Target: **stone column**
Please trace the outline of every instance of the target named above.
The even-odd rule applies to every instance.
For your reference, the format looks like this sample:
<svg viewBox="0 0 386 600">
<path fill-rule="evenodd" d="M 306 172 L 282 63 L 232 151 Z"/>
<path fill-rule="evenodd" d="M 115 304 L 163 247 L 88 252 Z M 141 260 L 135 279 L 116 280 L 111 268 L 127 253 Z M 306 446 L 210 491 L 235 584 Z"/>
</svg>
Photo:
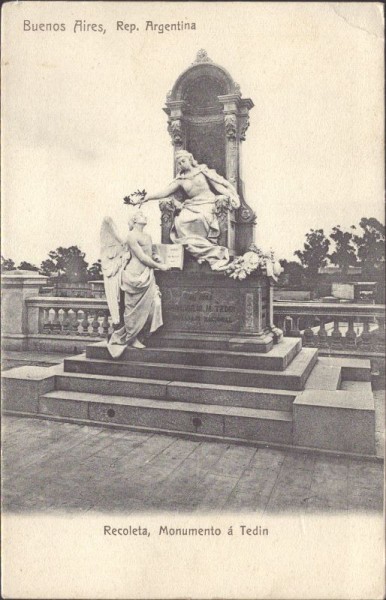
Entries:
<svg viewBox="0 0 386 600">
<path fill-rule="evenodd" d="M 28 333 L 38 333 L 38 308 L 35 309 L 35 314 L 28 315 L 27 310 L 26 299 L 38 295 L 41 286 L 45 284 L 48 278 L 33 271 L 23 270 L 17 270 L 4 273 L 1 277 L 2 289 L 2 328 L 3 348 L 11 350 L 26 350 L 28 346 Z"/>
<path fill-rule="evenodd" d="M 186 131 L 183 113 L 185 102 L 182 100 L 169 100 L 169 94 L 166 103 L 167 107 L 165 111 L 168 115 L 168 131 L 171 137 L 172 143 L 174 147 L 174 163 L 173 167 L 174 177 L 176 174 L 175 153 L 186 147 Z"/>
</svg>

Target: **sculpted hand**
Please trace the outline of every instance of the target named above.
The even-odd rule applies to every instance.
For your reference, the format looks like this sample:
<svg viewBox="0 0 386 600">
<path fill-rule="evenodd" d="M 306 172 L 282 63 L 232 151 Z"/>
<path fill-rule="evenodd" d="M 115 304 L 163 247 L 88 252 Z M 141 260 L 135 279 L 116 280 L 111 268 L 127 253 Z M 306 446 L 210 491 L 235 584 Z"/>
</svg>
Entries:
<svg viewBox="0 0 386 600">
<path fill-rule="evenodd" d="M 164 263 L 159 263 L 157 266 L 158 269 L 162 271 L 166 271 L 170 270 L 170 267 Z"/>
</svg>

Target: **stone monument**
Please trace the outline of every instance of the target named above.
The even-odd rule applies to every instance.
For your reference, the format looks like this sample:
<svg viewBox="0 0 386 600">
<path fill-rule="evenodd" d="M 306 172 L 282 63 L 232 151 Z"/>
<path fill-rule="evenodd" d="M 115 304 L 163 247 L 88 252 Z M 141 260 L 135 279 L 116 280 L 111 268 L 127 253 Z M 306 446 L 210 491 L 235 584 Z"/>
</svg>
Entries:
<svg viewBox="0 0 386 600">
<path fill-rule="evenodd" d="M 375 409 L 371 386 L 371 361 L 351 358 L 319 358 L 317 348 L 302 348 L 301 338 L 285 337 L 273 324 L 273 285 L 275 266 L 271 256 L 261 252 L 253 243 L 255 215 L 246 202 L 241 173 L 240 146 L 245 137 L 252 100 L 242 98 L 239 87 L 225 70 L 212 62 L 204 51 L 200 51 L 195 62 L 179 76 L 167 99 L 165 111 L 175 151 L 174 180 L 163 192 L 147 195 L 145 191 L 133 193 L 136 203 L 161 198 L 163 244 L 159 252 L 166 264 L 172 256 L 175 269 L 157 271 L 149 238 L 143 235 L 144 219 L 138 223 L 137 240 L 143 251 L 135 250 L 135 239 L 129 245 L 139 260 L 142 280 L 134 283 L 138 299 L 127 297 L 125 346 L 113 360 L 107 341 L 89 344 L 86 353 L 64 359 L 63 365 L 55 367 L 22 367 L 9 370 L 3 376 L 3 409 L 11 414 L 155 432 L 230 443 L 270 444 L 312 450 L 371 456 L 375 454 Z M 37 289 L 38 281 L 26 281 L 26 273 L 3 278 L 8 296 L 4 307 L 16 306 L 21 314 L 12 321 L 20 347 L 27 347 L 30 329 L 39 318 L 38 309 L 26 314 L 27 297 Z M 107 255 L 107 279 L 119 272 L 107 286 L 113 296 L 119 292 L 119 283 L 124 272 L 131 289 L 138 272 L 126 271 L 124 247 L 106 230 L 105 247 Z M 142 326 L 137 319 L 138 309 L 145 320 L 155 313 L 153 276 L 148 270 L 152 268 L 161 292 L 163 324 L 149 339 L 146 348 L 133 343 Z M 115 311 L 110 309 L 113 320 L 120 320 L 116 296 Z M 140 308 L 142 293 L 149 296 L 149 304 Z M 130 327 L 130 315 L 135 315 L 133 332 Z"/>
<path fill-rule="evenodd" d="M 253 272 L 244 271 L 241 257 L 236 260 L 236 273 L 230 269 L 217 272 L 210 269 L 207 263 L 200 264 L 185 251 L 185 265 L 182 272 L 157 273 L 157 281 L 162 293 L 164 324 L 162 331 L 155 335 L 151 343 L 170 345 L 183 344 L 233 350 L 242 349 L 246 351 L 269 352 L 274 344 L 282 340 L 282 332 L 273 325 L 273 269 L 268 256 L 263 260 L 254 244 L 256 215 L 246 201 L 242 175 L 241 144 L 245 139 L 249 121 L 249 112 L 254 106 L 251 99 L 243 98 L 239 86 L 225 69 L 212 61 L 204 50 L 200 50 L 194 63 L 179 76 L 167 97 L 165 111 L 168 116 L 168 128 L 174 149 L 174 176 L 178 174 L 178 158 L 184 150 L 192 155 L 205 174 L 205 166 L 226 180 L 238 197 L 237 204 L 223 206 L 218 201 L 213 209 L 217 214 L 219 233 L 217 244 L 228 249 L 230 257 L 246 256 L 246 261 L 259 262 Z M 171 232 L 176 214 L 173 204 L 161 202 L 162 243 L 171 244 Z M 255 257 L 250 253 L 256 250 Z"/>
</svg>

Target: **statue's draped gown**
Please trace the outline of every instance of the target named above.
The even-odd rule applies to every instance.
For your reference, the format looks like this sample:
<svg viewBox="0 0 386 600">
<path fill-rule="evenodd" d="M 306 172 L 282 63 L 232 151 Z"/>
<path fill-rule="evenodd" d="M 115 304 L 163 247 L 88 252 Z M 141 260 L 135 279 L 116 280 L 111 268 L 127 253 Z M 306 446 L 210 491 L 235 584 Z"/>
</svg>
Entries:
<svg viewBox="0 0 386 600">
<path fill-rule="evenodd" d="M 159 290 L 155 280 L 153 268 L 143 265 L 143 270 L 139 275 L 136 268 L 133 272 L 130 261 L 124 270 L 122 270 L 120 276 L 120 288 L 124 293 L 124 316 L 123 314 L 124 325 L 119 329 L 114 331 L 108 343 L 108 350 L 113 358 L 117 358 L 122 355 L 126 347 L 134 341 L 139 334 L 145 335 L 153 333 L 163 324 L 162 315 L 161 300 Z"/>
<path fill-rule="evenodd" d="M 170 237 L 173 243 L 181 244 L 196 258 L 199 263 L 208 262 L 213 270 L 221 269 L 229 263 L 229 252 L 227 248 L 218 245 L 220 230 L 216 210 L 216 200 L 220 197 L 224 198 L 223 191 L 224 186 L 236 209 L 240 203 L 236 190 L 232 185 L 213 170 L 208 169 L 205 165 L 200 165 L 197 173 L 203 173 L 209 185 L 215 189 L 222 185 L 221 196 L 214 194 L 210 189 L 184 201 L 180 213 L 175 216 L 174 222 L 170 233 Z M 184 175 L 179 174 L 175 180 L 184 179 Z"/>
</svg>

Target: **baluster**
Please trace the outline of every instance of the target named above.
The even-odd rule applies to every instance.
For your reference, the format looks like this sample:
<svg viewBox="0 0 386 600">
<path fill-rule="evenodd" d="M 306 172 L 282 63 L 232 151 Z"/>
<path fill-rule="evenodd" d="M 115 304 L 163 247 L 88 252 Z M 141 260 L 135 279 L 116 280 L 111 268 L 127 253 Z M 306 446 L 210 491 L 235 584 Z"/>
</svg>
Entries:
<svg viewBox="0 0 386 600">
<path fill-rule="evenodd" d="M 344 340 L 347 347 L 355 347 L 356 345 L 357 337 L 354 326 L 354 317 L 348 317 L 348 329 L 345 336 Z"/>
<path fill-rule="evenodd" d="M 68 335 L 70 334 L 71 322 L 69 314 L 69 310 L 63 309 L 63 313 L 62 330 L 63 335 Z"/>
<path fill-rule="evenodd" d="M 70 322 L 69 335 L 76 335 L 78 332 L 78 321 L 77 316 L 76 309 L 70 308 L 68 311 L 68 317 Z"/>
<path fill-rule="evenodd" d="M 340 323 L 339 321 L 339 317 L 335 317 L 333 318 L 334 322 L 334 327 L 331 336 L 331 346 L 337 348 L 341 348 L 342 346 L 342 334 L 339 327 Z"/>
<path fill-rule="evenodd" d="M 285 336 L 291 336 L 292 329 L 293 325 L 293 322 L 292 317 L 288 316 L 287 315 L 284 319 L 284 327 L 283 331 Z"/>
<path fill-rule="evenodd" d="M 318 339 L 318 344 L 321 349 L 323 348 L 325 349 L 329 347 L 328 340 L 328 335 L 325 326 L 326 320 L 327 322 L 328 317 L 320 317 L 320 326 L 318 334 L 317 333 Z"/>
<path fill-rule="evenodd" d="M 98 315 L 97 311 L 95 311 L 92 316 L 92 320 L 90 325 L 91 327 L 90 335 L 93 337 L 98 337 L 99 333 L 98 332 L 99 326 Z"/>
<path fill-rule="evenodd" d="M 74 314 L 72 324 L 72 330 L 74 335 L 80 335 L 80 330 L 79 332 L 80 326 L 80 314 L 78 310 L 79 309 L 74 308 Z"/>
<path fill-rule="evenodd" d="M 92 325 L 93 315 L 91 311 L 89 311 L 87 312 L 88 316 L 88 324 L 86 334 L 90 336 L 92 336 L 93 330 Z"/>
<path fill-rule="evenodd" d="M 108 329 L 108 333 L 109 335 L 113 333 L 114 332 L 113 323 L 112 317 L 109 314 L 108 319 L 109 326 Z"/>
<path fill-rule="evenodd" d="M 314 332 L 310 326 L 308 326 L 304 331 L 303 337 L 303 341 L 304 345 L 310 347 L 314 347 L 317 345 L 316 342 L 316 336 Z"/>
<path fill-rule="evenodd" d="M 46 334 L 50 334 L 52 330 L 50 317 L 50 313 L 49 309 L 44 308 L 43 310 L 43 314 L 42 319 L 43 320 L 42 333 Z"/>
<path fill-rule="evenodd" d="M 103 337 L 107 337 L 109 332 L 109 324 L 108 313 L 106 312 L 103 313 L 102 328 L 102 335 Z"/>
<path fill-rule="evenodd" d="M 301 317 L 299 316 L 296 316 L 292 317 L 292 328 L 291 335 L 294 337 L 302 337 L 299 324 L 300 322 Z"/>
<path fill-rule="evenodd" d="M 373 334 L 374 344 L 376 351 L 379 351 L 384 353 L 385 349 L 385 318 L 383 317 L 379 317 L 378 319 L 377 317 L 378 327 Z"/>
<path fill-rule="evenodd" d="M 371 348 L 371 338 L 370 327 L 369 320 L 370 322 L 370 317 L 362 317 L 363 327 L 363 329 L 361 337 L 361 348 L 366 350 L 370 350 Z"/>
<path fill-rule="evenodd" d="M 57 335 L 61 334 L 62 326 L 60 321 L 59 310 L 60 309 L 53 308 L 53 319 L 51 325 L 51 330 L 52 334 Z"/>
<path fill-rule="evenodd" d="M 80 335 L 88 335 L 88 328 L 89 324 L 88 319 L 88 312 L 84 309 L 82 309 L 83 316 L 80 322 L 79 326 L 78 331 Z"/>
<path fill-rule="evenodd" d="M 98 316 L 98 328 L 97 332 L 99 337 L 103 337 L 104 336 L 103 321 L 104 317 L 104 313 L 101 311 L 99 311 Z"/>
</svg>

